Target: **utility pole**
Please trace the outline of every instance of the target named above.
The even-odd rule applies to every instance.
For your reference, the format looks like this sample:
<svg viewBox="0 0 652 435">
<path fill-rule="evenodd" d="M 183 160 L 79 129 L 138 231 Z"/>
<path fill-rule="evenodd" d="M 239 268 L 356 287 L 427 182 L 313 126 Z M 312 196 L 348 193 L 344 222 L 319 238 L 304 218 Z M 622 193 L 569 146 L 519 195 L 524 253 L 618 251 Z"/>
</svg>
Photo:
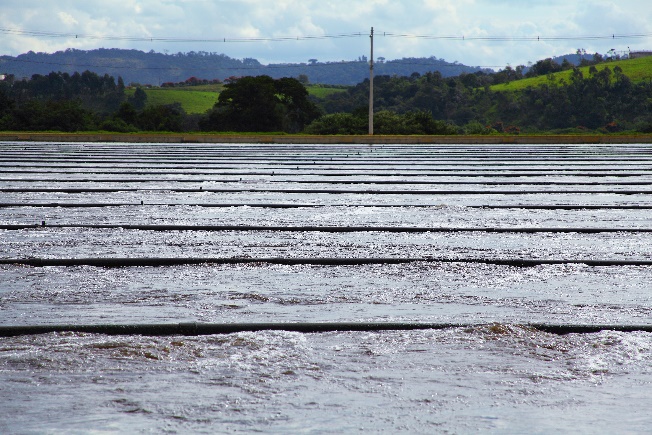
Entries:
<svg viewBox="0 0 652 435">
<path fill-rule="evenodd" d="M 374 72 L 373 70 L 374 66 L 373 41 L 374 30 L 372 26 L 371 28 L 370 39 L 371 45 L 370 62 L 369 60 L 370 70 L 370 81 L 369 104 L 369 135 L 374 135 L 374 122 L 373 118 L 374 114 L 373 102 L 374 92 L 373 88 Z"/>
</svg>

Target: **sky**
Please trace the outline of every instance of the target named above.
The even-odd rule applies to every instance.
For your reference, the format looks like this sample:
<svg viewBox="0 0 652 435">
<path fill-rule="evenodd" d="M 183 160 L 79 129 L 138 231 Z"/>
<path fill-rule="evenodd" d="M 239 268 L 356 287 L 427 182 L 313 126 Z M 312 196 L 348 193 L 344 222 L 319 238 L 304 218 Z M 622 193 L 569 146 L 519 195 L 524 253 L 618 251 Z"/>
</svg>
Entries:
<svg viewBox="0 0 652 435">
<path fill-rule="evenodd" d="M 1 0 L 0 11 L 0 55 L 16 55 L 30 51 L 49 53 L 67 49 L 124 48 L 169 53 L 200 51 L 224 54 L 233 58 L 254 58 L 263 63 L 299 63 L 314 59 L 321 61 L 353 60 L 370 54 L 370 28 L 374 27 L 374 58 L 383 57 L 388 60 L 406 57 L 434 57 L 473 66 L 500 67 L 522 65 L 552 56 L 573 53 L 582 48 L 588 53 L 647 49 L 652 51 L 652 2 L 640 0 L 409 0 L 402 1 L 376 0 L 124 0 L 117 1 L 97 0 L 23 0 L 12 2 Z"/>
</svg>

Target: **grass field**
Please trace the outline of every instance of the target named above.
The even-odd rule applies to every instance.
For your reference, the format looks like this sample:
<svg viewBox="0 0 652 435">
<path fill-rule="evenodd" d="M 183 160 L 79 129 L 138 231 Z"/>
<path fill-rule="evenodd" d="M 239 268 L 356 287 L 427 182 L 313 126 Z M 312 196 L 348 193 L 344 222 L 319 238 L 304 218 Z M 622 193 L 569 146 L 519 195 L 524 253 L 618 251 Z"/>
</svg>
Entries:
<svg viewBox="0 0 652 435">
<path fill-rule="evenodd" d="M 189 114 L 200 114 L 210 110 L 218 99 L 219 93 L 213 90 L 202 90 L 194 89 L 199 87 L 184 87 L 180 88 L 150 88 L 144 89 L 147 96 L 147 106 L 162 105 L 166 105 L 176 103 L 180 103 L 183 109 Z M 124 93 L 128 96 L 132 96 L 136 89 L 127 89 Z"/>
<path fill-rule="evenodd" d="M 308 85 L 307 87 L 308 93 L 312 96 L 319 98 L 323 98 L 333 93 L 346 92 L 347 90 L 346 88 L 334 87 L 328 87 L 320 85 Z"/>
<path fill-rule="evenodd" d="M 219 94 L 224 85 L 207 85 L 169 88 L 165 87 L 148 88 L 144 89 L 147 95 L 147 105 L 164 105 L 176 103 L 180 103 L 183 109 L 189 114 L 203 114 L 212 108 L 217 101 Z M 323 98 L 330 94 L 340 92 L 345 92 L 346 88 L 334 87 L 328 87 L 320 85 L 309 85 L 307 88 L 309 94 L 319 98 Z M 127 89 L 125 92 L 127 96 L 132 96 L 136 89 Z"/>
<path fill-rule="evenodd" d="M 636 59 L 615 61 L 596 65 L 597 71 L 602 71 L 605 67 L 609 67 L 612 71 L 616 66 L 620 66 L 625 74 L 635 83 L 643 81 L 648 81 L 652 80 L 652 57 L 645 57 Z M 490 86 L 493 91 L 516 91 L 525 89 L 529 87 L 536 87 L 545 84 L 550 83 L 550 79 L 546 76 L 537 77 L 518 80 L 509 83 Z M 553 74 L 554 82 L 559 84 L 562 79 L 569 84 L 572 70 L 568 70 Z M 589 76 L 589 67 L 582 67 L 581 70 L 585 78 Z"/>
</svg>

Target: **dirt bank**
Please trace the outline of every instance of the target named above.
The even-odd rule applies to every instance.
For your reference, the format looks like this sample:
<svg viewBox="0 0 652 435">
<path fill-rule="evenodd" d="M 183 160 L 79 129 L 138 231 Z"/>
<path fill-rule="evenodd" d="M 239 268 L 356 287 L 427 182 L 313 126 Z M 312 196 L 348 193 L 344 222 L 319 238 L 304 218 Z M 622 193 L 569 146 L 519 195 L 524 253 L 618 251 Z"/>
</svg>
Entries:
<svg viewBox="0 0 652 435">
<path fill-rule="evenodd" d="M 11 133 L 0 133 L 0 141 L 80 142 L 118 142 L 141 143 L 220 143 L 291 144 L 447 144 L 607 144 L 652 143 L 652 135 L 529 135 L 507 136 L 443 136 L 421 135 L 408 136 L 394 135 L 344 135 L 328 136 L 306 135 L 255 135 L 251 134 L 233 135 L 209 134 L 151 134 L 147 133 L 137 134 L 107 133 L 54 133 L 15 132 Z"/>
</svg>

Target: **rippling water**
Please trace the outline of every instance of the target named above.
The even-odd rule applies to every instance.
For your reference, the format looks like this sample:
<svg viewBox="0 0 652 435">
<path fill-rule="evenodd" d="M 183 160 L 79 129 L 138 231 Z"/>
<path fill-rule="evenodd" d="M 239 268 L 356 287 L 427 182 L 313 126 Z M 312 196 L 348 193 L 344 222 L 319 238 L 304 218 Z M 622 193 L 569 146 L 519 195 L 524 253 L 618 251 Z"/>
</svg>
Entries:
<svg viewBox="0 0 652 435">
<path fill-rule="evenodd" d="M 0 265 L 0 321 L 1 325 L 389 321 L 464 323 L 469 327 L 419 331 L 300 333 L 268 331 L 194 337 L 155 337 L 62 333 L 0 338 L 0 433 L 231 433 L 235 432 L 306 433 L 648 433 L 652 420 L 652 334 L 642 332 L 553 335 L 526 327 L 527 323 L 649 325 L 652 321 L 652 268 L 643 265 L 594 267 L 579 263 L 529 267 L 436 261 L 352 266 L 278 265 L 263 263 L 119 268 Z M 652 156 L 648 146 L 479 147 L 179 145 L 2 143 L 0 147 L 0 225 L 39 225 L 32 228 L 0 230 L 0 259 L 161 257 L 254 258 L 278 257 L 599 259 L 652 260 L 651 204 Z M 549 228 L 541 233 L 469 231 L 398 233 L 366 231 L 344 233 L 311 231 L 155 231 L 81 227 L 94 224 L 431 227 L 436 228 Z M 572 228 L 622 229 L 616 232 L 579 233 Z M 310 193 L 316 189 L 339 189 L 339 193 Z M 303 193 L 287 193 L 278 189 L 302 189 Z"/>
</svg>

